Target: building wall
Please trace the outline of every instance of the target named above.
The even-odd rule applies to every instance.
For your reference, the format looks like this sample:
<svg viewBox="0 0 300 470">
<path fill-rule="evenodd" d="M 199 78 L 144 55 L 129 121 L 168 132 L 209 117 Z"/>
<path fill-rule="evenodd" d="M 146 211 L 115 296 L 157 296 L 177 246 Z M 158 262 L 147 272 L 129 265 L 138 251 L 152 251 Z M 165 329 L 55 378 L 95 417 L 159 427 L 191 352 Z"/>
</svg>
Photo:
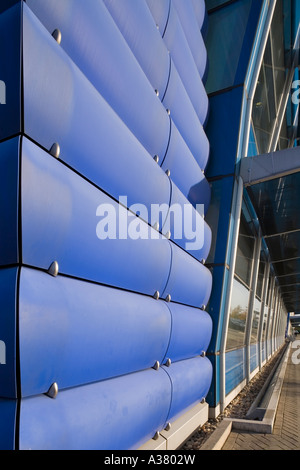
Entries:
<svg viewBox="0 0 300 470">
<path fill-rule="evenodd" d="M 205 421 L 209 409 L 205 401 L 212 379 L 212 364 L 205 355 L 212 335 L 212 321 L 205 309 L 211 294 L 212 276 L 205 264 L 211 245 L 211 230 L 205 219 L 210 201 L 210 187 L 205 176 L 209 155 L 209 143 L 205 130 L 208 112 L 208 99 L 204 84 L 207 74 L 207 55 L 202 33 L 206 26 L 205 1 L 91 0 L 82 3 L 75 0 L 26 0 L 1 3 L 1 79 L 7 86 L 6 104 L 0 107 L 0 143 L 2 229 L 1 236 L 1 301 L 4 313 L 1 318 L 1 341 L 6 347 L 5 364 L 0 364 L 0 448 L 13 449 L 137 449 L 163 431 L 194 407 L 203 404 Z M 153 214 L 154 205 L 163 207 L 164 211 Z"/>
</svg>

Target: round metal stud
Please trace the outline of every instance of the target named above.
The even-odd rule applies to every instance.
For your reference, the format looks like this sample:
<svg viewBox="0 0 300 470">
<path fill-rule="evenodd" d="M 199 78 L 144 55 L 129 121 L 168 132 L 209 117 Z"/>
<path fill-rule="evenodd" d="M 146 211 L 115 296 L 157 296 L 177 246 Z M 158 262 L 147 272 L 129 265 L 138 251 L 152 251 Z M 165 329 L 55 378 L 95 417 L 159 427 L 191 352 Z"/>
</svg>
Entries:
<svg viewBox="0 0 300 470">
<path fill-rule="evenodd" d="M 159 156 L 157 155 L 154 156 L 154 160 L 157 164 L 159 161 Z"/>
<path fill-rule="evenodd" d="M 171 423 L 170 422 L 166 425 L 165 430 L 166 431 L 170 431 L 171 427 Z"/>
<path fill-rule="evenodd" d="M 206 352 L 204 351 L 201 352 L 201 357 L 205 357 L 206 356 Z"/>
<path fill-rule="evenodd" d="M 59 266 L 57 262 L 58 261 L 54 261 L 50 266 L 48 270 L 48 272 L 51 276 L 56 277 L 57 277 L 59 270 Z"/>
<path fill-rule="evenodd" d="M 159 371 L 160 365 L 159 361 L 156 361 L 153 367 L 153 369 L 157 371 L 158 369 Z"/>
<path fill-rule="evenodd" d="M 166 110 L 168 115 L 170 116 L 171 113 L 169 109 Z"/>
<path fill-rule="evenodd" d="M 168 294 L 165 299 L 167 303 L 168 301 L 168 303 L 171 302 L 171 296 L 172 295 Z"/>
<path fill-rule="evenodd" d="M 154 294 L 154 296 L 153 296 L 155 300 L 159 300 L 160 296 L 159 290 L 158 292 L 157 290 Z"/>
<path fill-rule="evenodd" d="M 54 143 L 51 148 L 50 151 L 50 153 L 53 157 L 58 158 L 59 158 L 60 154 L 60 147 L 58 143 Z"/>
<path fill-rule="evenodd" d="M 171 237 L 171 232 L 169 231 L 168 231 L 165 236 L 169 241 Z"/>
<path fill-rule="evenodd" d="M 54 383 L 53 383 L 46 394 L 46 395 L 52 399 L 55 399 L 57 397 L 58 391 L 58 386 L 56 382 Z"/>
<path fill-rule="evenodd" d="M 53 38 L 55 39 L 58 44 L 61 44 L 62 36 L 61 31 L 59 29 L 55 29 L 52 34 Z"/>
<path fill-rule="evenodd" d="M 159 92 L 156 88 L 155 90 L 155 94 L 159 97 Z"/>
<path fill-rule="evenodd" d="M 159 230 L 159 222 L 155 222 L 153 225 L 153 229 L 157 230 L 158 232 Z"/>
<path fill-rule="evenodd" d="M 201 404 L 204 404 L 205 403 L 205 399 L 204 397 L 201 401 Z"/>
<path fill-rule="evenodd" d="M 159 432 L 156 432 L 152 439 L 154 440 L 158 440 L 159 438 Z"/>
<path fill-rule="evenodd" d="M 171 360 L 169 357 L 165 363 L 165 366 L 168 367 L 172 366 L 171 365 Z"/>
<path fill-rule="evenodd" d="M 168 177 L 170 177 L 171 172 L 169 171 L 171 170 L 167 169 L 166 172 L 165 172 Z"/>
</svg>

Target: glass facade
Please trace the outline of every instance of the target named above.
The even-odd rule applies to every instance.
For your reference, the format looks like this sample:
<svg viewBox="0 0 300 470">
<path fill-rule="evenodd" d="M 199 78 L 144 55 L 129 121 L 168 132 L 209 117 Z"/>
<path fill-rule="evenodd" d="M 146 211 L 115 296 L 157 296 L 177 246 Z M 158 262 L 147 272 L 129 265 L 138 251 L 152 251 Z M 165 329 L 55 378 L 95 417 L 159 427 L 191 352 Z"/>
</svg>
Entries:
<svg viewBox="0 0 300 470">
<path fill-rule="evenodd" d="M 206 43 L 209 54 L 214 57 L 214 61 L 210 64 L 206 87 L 207 93 L 212 93 L 236 85 L 238 77 L 238 70 L 240 63 L 241 52 L 246 32 L 249 15 L 252 3 L 252 0 L 240 0 L 236 2 L 208 1 L 207 8 L 209 9 L 220 5 L 226 3 L 226 6 L 213 12 L 209 17 L 209 28 Z M 217 29 L 218 34 L 214 34 Z"/>
<path fill-rule="evenodd" d="M 246 323 L 248 312 L 249 294 L 249 290 L 236 276 L 233 282 L 232 292 L 232 296 L 230 308 L 230 313 L 228 329 L 226 350 L 228 350 L 240 348 L 244 346 L 245 338 L 245 333 Z"/>
<path fill-rule="evenodd" d="M 256 154 L 262 154 L 277 150 L 282 150 L 289 147 L 291 135 L 289 133 L 288 123 L 291 126 L 293 118 L 291 115 L 290 103 L 283 117 L 282 123 L 277 142 L 276 147 L 272 149 L 272 137 L 276 131 L 276 118 L 280 109 L 281 101 L 284 96 L 287 72 L 291 55 L 289 53 L 291 46 L 291 25 L 287 20 L 287 16 L 286 11 L 291 2 L 286 0 L 278 0 L 276 5 L 268 39 L 258 80 L 253 104 L 252 117 L 252 128 L 253 134 L 250 140 L 251 144 L 248 156 L 252 156 Z"/>
</svg>

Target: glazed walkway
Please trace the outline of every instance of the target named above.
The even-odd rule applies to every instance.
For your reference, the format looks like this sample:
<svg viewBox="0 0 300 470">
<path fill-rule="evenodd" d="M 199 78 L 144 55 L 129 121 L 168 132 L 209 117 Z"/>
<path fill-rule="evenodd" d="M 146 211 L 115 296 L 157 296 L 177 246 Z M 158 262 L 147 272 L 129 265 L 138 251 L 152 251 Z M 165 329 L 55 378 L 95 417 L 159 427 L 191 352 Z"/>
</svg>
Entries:
<svg viewBox="0 0 300 470">
<path fill-rule="evenodd" d="M 279 401 L 274 425 L 273 434 L 261 434 L 232 431 L 222 449 L 223 450 L 300 450 L 300 364 L 293 363 L 292 357 L 296 350 L 291 348 L 289 356 Z M 300 354 L 297 355 L 299 360 Z"/>
</svg>

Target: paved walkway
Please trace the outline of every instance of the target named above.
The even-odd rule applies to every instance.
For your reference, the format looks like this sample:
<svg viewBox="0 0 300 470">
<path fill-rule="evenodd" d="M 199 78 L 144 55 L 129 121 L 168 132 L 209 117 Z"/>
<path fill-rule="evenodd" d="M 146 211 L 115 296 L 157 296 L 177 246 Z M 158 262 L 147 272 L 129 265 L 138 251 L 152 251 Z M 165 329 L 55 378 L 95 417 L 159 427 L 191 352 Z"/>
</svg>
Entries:
<svg viewBox="0 0 300 470">
<path fill-rule="evenodd" d="M 222 450 L 300 450 L 300 365 L 293 364 L 291 357 L 294 351 L 291 349 L 286 370 L 284 381 L 282 388 L 275 420 L 273 434 L 258 434 L 232 431 L 229 436 Z"/>
</svg>

